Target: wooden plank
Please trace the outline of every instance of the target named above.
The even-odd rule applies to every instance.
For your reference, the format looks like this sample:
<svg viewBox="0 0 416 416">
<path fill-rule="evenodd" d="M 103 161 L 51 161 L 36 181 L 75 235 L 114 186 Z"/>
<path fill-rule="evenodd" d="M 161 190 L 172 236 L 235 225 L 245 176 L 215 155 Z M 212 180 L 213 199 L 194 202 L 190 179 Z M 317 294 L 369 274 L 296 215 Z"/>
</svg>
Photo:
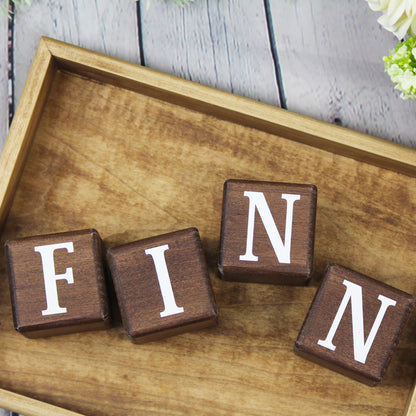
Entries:
<svg viewBox="0 0 416 416">
<path fill-rule="evenodd" d="M 142 68 L 95 53 L 89 52 L 52 39 L 44 38 L 44 43 L 61 67 L 96 80 L 136 91 L 221 118 L 261 130 L 356 159 L 412 176 L 416 176 L 416 153 L 404 147 L 383 140 L 326 123 L 268 105 L 260 103 L 201 85 L 197 87 L 194 83 L 163 74 L 147 68 Z"/>
<path fill-rule="evenodd" d="M 27 90 L 32 92 L 23 96 L 21 101 L 16 111 L 14 119 L 0 158 L 0 170 L 2 173 L 2 179 L 0 182 L 0 228 L 3 226 L 9 210 L 31 143 L 33 135 L 42 112 L 44 103 L 48 94 L 55 70 L 51 55 L 44 42 L 41 42 L 37 50 L 31 66 L 26 84 Z"/>
<path fill-rule="evenodd" d="M 384 72 L 383 56 L 396 45 L 397 39 L 378 25 L 377 20 L 378 14 L 371 11 L 366 2 L 358 2 L 354 0 L 344 1 L 340 4 L 323 0 L 297 1 L 273 0 L 270 5 L 284 88 L 288 109 L 319 119 L 342 125 L 352 129 L 410 146 L 416 147 L 414 129 L 416 102 L 402 101 L 389 78 Z"/>
<path fill-rule="evenodd" d="M 32 6 L 22 5 L 16 5 L 14 29 L 15 95 L 15 102 L 18 102 L 28 73 L 30 64 L 41 36 L 49 36 L 135 63 L 139 62 L 139 53 L 137 28 L 136 5 L 134 1 L 119 0 L 103 1 L 88 0 L 60 1 L 39 0 L 32 2 Z"/>
<path fill-rule="evenodd" d="M 0 16 L 0 152 L 6 139 L 9 123 L 8 93 L 8 88 L 9 84 L 8 79 L 8 29 L 9 21 L 6 16 Z"/>
<path fill-rule="evenodd" d="M 2 389 L 0 389 L 0 405 L 14 412 L 20 413 L 23 415 L 28 416 L 83 416 L 80 414 L 55 406 L 24 396 Z M 5 410 L 0 410 L 0 416 L 10 416 L 9 412 Z"/>
<path fill-rule="evenodd" d="M 246 2 L 235 0 L 220 3 L 216 0 L 198 1 L 184 8 L 179 7 L 172 1 L 161 2 L 157 1 L 151 2 L 150 8 L 145 6 L 146 2 L 141 5 L 141 28 L 144 62 L 146 66 L 187 79 L 267 103 L 280 106 L 279 96 L 273 59 L 271 51 L 263 1 L 257 0 Z"/>
<path fill-rule="evenodd" d="M 416 416 L 416 383 L 415 383 L 412 388 L 408 398 L 408 401 L 405 413 L 404 412 L 404 416 Z"/>
</svg>

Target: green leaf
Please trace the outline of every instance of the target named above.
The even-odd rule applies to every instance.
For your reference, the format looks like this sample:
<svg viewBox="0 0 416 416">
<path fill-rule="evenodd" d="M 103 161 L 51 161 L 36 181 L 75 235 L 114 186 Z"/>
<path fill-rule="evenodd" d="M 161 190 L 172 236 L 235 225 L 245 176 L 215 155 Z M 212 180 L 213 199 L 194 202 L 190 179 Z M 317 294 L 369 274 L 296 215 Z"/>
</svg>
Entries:
<svg viewBox="0 0 416 416">
<path fill-rule="evenodd" d="M 416 99 L 416 37 L 410 37 L 405 41 L 398 44 L 394 50 L 390 51 L 390 55 L 383 57 L 385 64 L 385 70 L 390 77 L 392 82 L 396 84 L 395 88 L 401 92 L 400 97 L 404 99 Z"/>
</svg>

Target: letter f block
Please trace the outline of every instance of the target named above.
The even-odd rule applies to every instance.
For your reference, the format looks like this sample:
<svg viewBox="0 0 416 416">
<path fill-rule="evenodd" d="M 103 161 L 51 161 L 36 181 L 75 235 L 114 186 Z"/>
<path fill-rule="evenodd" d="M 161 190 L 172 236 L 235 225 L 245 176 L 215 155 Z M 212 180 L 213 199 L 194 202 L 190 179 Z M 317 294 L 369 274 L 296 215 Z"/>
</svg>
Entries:
<svg viewBox="0 0 416 416">
<path fill-rule="evenodd" d="M 414 304 L 413 296 L 364 275 L 338 265 L 330 265 L 314 300 L 295 344 L 295 352 L 299 355 L 371 386 L 378 384 L 382 379 L 389 363 L 401 332 L 410 314 Z"/>
<path fill-rule="evenodd" d="M 224 185 L 219 271 L 223 280 L 291 285 L 304 285 L 308 283 L 312 272 L 317 193 L 315 185 L 305 185 L 237 180 L 227 180 Z"/>
<path fill-rule="evenodd" d="M 30 338 L 63 334 L 88 330 L 105 329 L 110 325 L 110 318 L 103 267 L 103 256 L 102 243 L 97 231 L 90 229 L 78 231 L 31 237 L 7 241 L 5 244 L 15 329 Z"/>
<path fill-rule="evenodd" d="M 215 325 L 217 321 L 217 311 L 206 263 L 198 231 L 195 227 L 111 248 L 107 251 L 107 257 L 116 292 L 124 327 L 129 338 L 136 344 L 154 340 L 192 330 Z"/>
</svg>

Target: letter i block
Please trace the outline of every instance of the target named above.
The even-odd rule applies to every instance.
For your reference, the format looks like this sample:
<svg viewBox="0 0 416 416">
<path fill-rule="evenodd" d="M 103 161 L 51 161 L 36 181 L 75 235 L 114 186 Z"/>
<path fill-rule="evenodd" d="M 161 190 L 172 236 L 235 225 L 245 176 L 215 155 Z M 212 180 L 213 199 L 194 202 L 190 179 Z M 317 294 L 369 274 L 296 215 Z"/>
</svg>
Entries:
<svg viewBox="0 0 416 416">
<path fill-rule="evenodd" d="M 410 314 L 414 304 L 413 296 L 364 275 L 338 265 L 330 265 L 312 304 L 295 344 L 295 353 L 303 357 L 371 386 L 378 384 L 381 380 L 387 368 L 401 332 Z"/>
<path fill-rule="evenodd" d="M 308 283 L 312 272 L 316 209 L 317 189 L 314 185 L 305 185 L 237 180 L 227 180 L 224 185 L 219 264 L 219 273 L 224 280 L 292 285 L 304 285 Z"/>
<path fill-rule="evenodd" d="M 78 231 L 32 237 L 7 241 L 5 244 L 15 329 L 30 338 L 55 335 L 81 331 L 103 329 L 109 326 L 110 318 L 103 267 L 103 258 L 102 243 L 97 230 L 90 229 Z"/>
<path fill-rule="evenodd" d="M 151 341 L 190 330 L 204 328 L 217 323 L 217 311 L 198 230 L 191 228 L 108 249 L 107 257 L 113 279 L 124 327 L 130 339 L 136 343 Z"/>
</svg>

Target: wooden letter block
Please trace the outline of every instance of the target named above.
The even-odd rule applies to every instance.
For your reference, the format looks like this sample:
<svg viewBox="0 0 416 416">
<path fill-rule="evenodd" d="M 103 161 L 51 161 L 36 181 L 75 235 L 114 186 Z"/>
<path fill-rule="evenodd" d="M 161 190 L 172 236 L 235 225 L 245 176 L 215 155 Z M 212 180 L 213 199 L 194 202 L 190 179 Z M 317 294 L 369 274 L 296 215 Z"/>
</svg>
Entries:
<svg viewBox="0 0 416 416">
<path fill-rule="evenodd" d="M 291 285 L 304 285 L 308 283 L 312 272 L 316 209 L 317 189 L 314 185 L 306 185 L 236 180 L 227 180 L 224 185 L 219 264 L 219 273 L 224 280 Z"/>
<path fill-rule="evenodd" d="M 191 228 L 108 249 L 107 257 L 113 279 L 124 327 L 129 337 L 133 342 L 138 343 L 155 340 L 187 331 L 207 327 L 217 323 L 217 311 L 198 230 Z"/>
<path fill-rule="evenodd" d="M 24 335 L 31 338 L 107 328 L 111 324 L 103 268 L 103 257 L 102 243 L 97 231 L 90 229 L 79 231 L 31 237 L 7 241 L 5 245 L 15 329 Z"/>
<path fill-rule="evenodd" d="M 381 381 L 389 363 L 400 334 L 410 314 L 414 304 L 413 296 L 364 275 L 338 265 L 330 265 L 320 287 L 317 292 L 308 314 L 295 344 L 295 352 L 301 356 L 369 385 L 374 386 Z"/>
</svg>

